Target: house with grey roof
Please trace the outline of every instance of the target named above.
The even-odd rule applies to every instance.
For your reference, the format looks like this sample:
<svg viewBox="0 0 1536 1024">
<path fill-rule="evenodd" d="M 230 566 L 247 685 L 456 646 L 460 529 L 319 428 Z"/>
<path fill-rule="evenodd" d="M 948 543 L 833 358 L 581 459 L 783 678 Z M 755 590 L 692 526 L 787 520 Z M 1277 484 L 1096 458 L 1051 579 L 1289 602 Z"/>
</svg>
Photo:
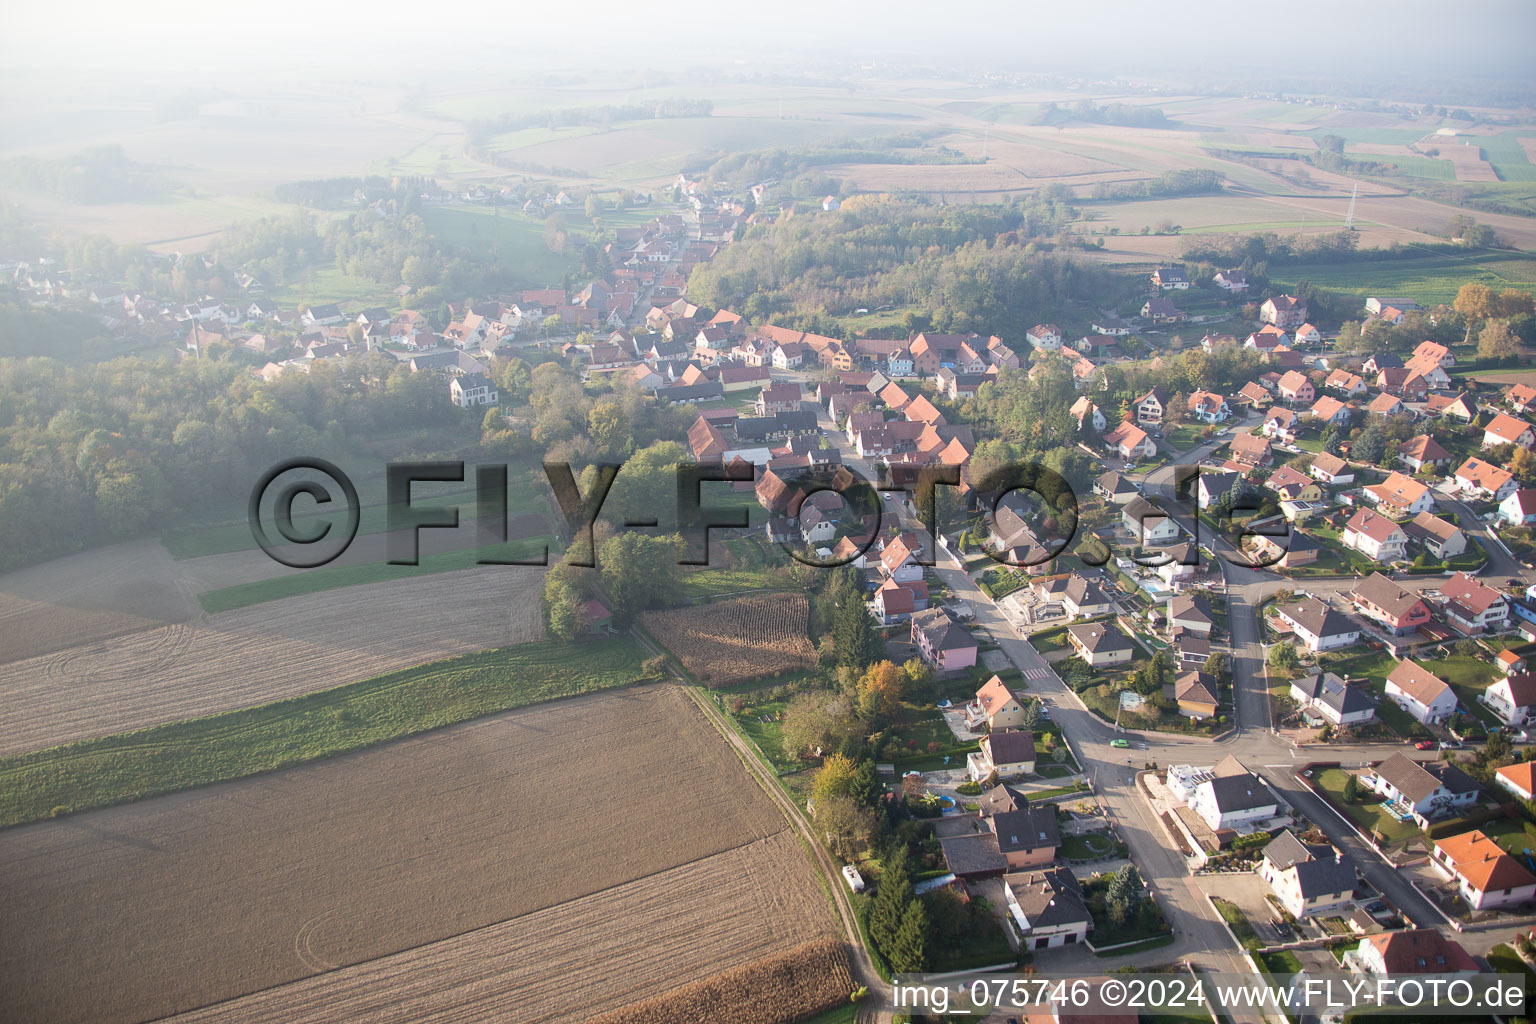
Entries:
<svg viewBox="0 0 1536 1024">
<path fill-rule="evenodd" d="M 1284 830 L 1264 848 L 1257 872 L 1270 886 L 1288 912 L 1298 919 L 1345 905 L 1353 898 L 1357 875 L 1352 859 L 1329 844 L 1305 844 L 1289 830 Z"/>
<path fill-rule="evenodd" d="M 1084 942 L 1092 926 L 1092 917 L 1083 899 L 1077 882 L 1069 870 L 1057 870 L 1012 872 L 1004 875 L 1003 882 L 1009 922 L 1020 936 L 1022 949 L 1045 949 Z"/>
<path fill-rule="evenodd" d="M 1375 719 L 1375 702 L 1361 689 L 1351 686 L 1333 672 L 1314 672 L 1310 675 L 1293 679 L 1291 683 L 1291 695 L 1305 714 L 1325 720 L 1337 728 L 1367 724 Z"/>
</svg>

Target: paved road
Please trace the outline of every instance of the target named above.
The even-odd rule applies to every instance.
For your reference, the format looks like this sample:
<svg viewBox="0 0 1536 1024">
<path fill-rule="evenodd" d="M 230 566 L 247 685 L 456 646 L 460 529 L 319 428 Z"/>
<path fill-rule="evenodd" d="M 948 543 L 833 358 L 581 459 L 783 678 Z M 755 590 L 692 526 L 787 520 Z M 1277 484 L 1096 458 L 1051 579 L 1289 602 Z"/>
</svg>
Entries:
<svg viewBox="0 0 1536 1024">
<path fill-rule="evenodd" d="M 1174 511 L 1172 518 L 1218 554 L 1222 565 L 1228 605 L 1236 722 L 1233 730 L 1219 742 L 1155 733 L 1141 734 L 1130 751 L 1113 748 L 1114 729 L 1083 705 L 1004 614 L 981 594 L 956 560 L 942 555 L 934 571 L 951 592 L 975 606 L 978 624 L 990 631 L 1012 663 L 1022 671 L 1031 691 L 1046 701 L 1080 763 L 1175 928 L 1178 938 L 1173 945 L 1112 962 L 1144 966 L 1182 958 L 1217 971 L 1245 972 L 1247 968 L 1234 942 L 1135 786 L 1134 774 L 1145 762 L 1213 764 L 1230 753 L 1259 773 L 1354 859 L 1367 879 L 1418 926 L 1441 926 L 1445 919 L 1338 816 L 1294 777 L 1299 765 L 1314 758 L 1356 765 L 1383 757 L 1383 746 L 1363 744 L 1298 751 L 1273 730 L 1257 607 L 1277 590 L 1302 588 L 1320 595 L 1338 596 L 1353 590 L 1356 578 L 1292 580 L 1267 571 L 1251 569 L 1230 544 L 1188 515 Z M 1175 467 L 1196 464 L 1227 439 L 1223 438 L 1172 458 L 1144 473 L 1144 493 L 1163 498 L 1171 510 Z M 1498 577 L 1530 575 L 1479 525 L 1467 529 L 1491 555 L 1485 574 Z M 838 441 L 846 462 L 874 481 L 873 471 L 842 439 Z M 1438 585 L 1440 577 L 1404 577 L 1398 582 L 1415 590 Z M 1475 521 L 1466 507 L 1448 499 L 1443 503 L 1467 525 Z M 1051 969 L 1060 951 L 1037 953 L 1042 969 Z M 919 528 L 910 518 L 900 517 L 905 528 Z M 1257 1014 L 1237 1020 L 1261 1020 Z"/>
</svg>

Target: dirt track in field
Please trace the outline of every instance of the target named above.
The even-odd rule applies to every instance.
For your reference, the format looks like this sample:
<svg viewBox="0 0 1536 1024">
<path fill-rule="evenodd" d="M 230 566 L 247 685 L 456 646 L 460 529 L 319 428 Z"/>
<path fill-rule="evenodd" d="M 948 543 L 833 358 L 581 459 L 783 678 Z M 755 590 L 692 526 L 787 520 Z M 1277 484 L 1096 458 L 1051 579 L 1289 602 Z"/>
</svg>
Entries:
<svg viewBox="0 0 1536 1024">
<path fill-rule="evenodd" d="M 586 998 L 596 1011 L 741 963 L 755 952 L 835 932 L 835 923 L 801 850 L 783 834 L 787 824 L 684 693 L 657 685 L 563 701 L 499 715 L 302 768 L 0 833 L 0 991 L 7 992 L 0 1019 L 123 1022 L 152 1019 L 262 992 L 199 1018 L 296 1020 L 301 1006 L 316 1019 L 570 1020 L 567 999 Z M 501 1000 L 510 992 L 537 1005 L 509 1006 Z M 460 1016 L 466 998 L 481 1010 Z"/>
<path fill-rule="evenodd" d="M 525 641 L 542 635 L 538 584 L 543 568 L 496 566 L 314 593 L 105 638 L 84 636 L 72 647 L 0 666 L 0 755 L 242 707 L 343 684 L 436 659 Z M 64 610 L 55 607 L 53 630 L 65 630 Z"/>
</svg>

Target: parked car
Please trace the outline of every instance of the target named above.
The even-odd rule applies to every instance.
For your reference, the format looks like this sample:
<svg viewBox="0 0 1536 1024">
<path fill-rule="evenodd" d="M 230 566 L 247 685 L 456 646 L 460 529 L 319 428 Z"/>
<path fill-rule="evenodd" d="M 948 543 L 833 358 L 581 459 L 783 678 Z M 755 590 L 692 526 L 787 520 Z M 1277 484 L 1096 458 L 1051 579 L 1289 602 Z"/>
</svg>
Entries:
<svg viewBox="0 0 1536 1024">
<path fill-rule="evenodd" d="M 1421 740 L 1415 744 L 1416 749 L 1423 751 L 1436 749 L 1436 745 L 1434 741 L 1428 740 Z"/>
<path fill-rule="evenodd" d="M 1121 738 L 1116 738 L 1111 741 L 1111 747 L 1121 749 L 1129 749 L 1130 745 L 1129 741 Z"/>
</svg>

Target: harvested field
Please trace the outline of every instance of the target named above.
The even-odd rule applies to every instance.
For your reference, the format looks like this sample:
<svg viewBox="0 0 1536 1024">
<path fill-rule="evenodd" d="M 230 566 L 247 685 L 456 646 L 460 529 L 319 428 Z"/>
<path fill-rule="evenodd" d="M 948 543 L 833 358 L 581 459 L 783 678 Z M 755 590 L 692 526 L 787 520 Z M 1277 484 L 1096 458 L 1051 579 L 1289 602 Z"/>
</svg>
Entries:
<svg viewBox="0 0 1536 1024">
<path fill-rule="evenodd" d="M 136 1021 L 204 1008 L 192 1020 L 552 1021 L 586 1017 L 837 932 L 830 907 L 787 824 L 689 698 L 676 687 L 651 686 L 561 701 L 502 714 L 296 769 L 0 833 L 0 986 L 16 1019 Z"/>
<path fill-rule="evenodd" d="M 176 563 L 157 541 L 142 540 L 101 548 L 0 575 L 0 663 L 31 657 L 67 647 L 190 619 L 200 613 L 191 588 L 184 584 Z"/>
<path fill-rule="evenodd" d="M 1536 138 L 1520 137 L 1517 141 L 1523 150 L 1529 162 L 1536 165 Z"/>
<path fill-rule="evenodd" d="M 841 971 L 824 946 L 843 953 L 836 941 L 785 947 L 807 936 L 831 931 L 831 919 L 805 858 L 788 832 L 774 836 L 602 892 L 465 934 L 171 1018 L 177 1024 L 319 1024 L 358 1019 L 384 1024 L 571 1021 L 676 985 L 690 992 L 726 963 L 795 965 L 805 993 L 784 1005 L 805 1005 L 818 993 L 843 1002 L 853 987 L 843 955 Z M 712 1021 L 746 1020 L 746 1016 L 724 1015 Z M 750 966 L 726 974 L 757 973 Z M 676 913 L 676 907 L 696 908 L 694 913 Z"/>
<path fill-rule="evenodd" d="M 711 686 L 723 686 L 810 667 L 816 655 L 808 636 L 809 603 L 803 594 L 777 593 L 743 597 L 716 603 L 641 615 L 641 623 L 651 634 L 681 660 L 690 673 Z"/>
<path fill-rule="evenodd" d="M 0 666 L 0 754 L 10 754 L 256 704 L 339 685 L 444 657 L 514 644 L 542 635 L 538 584 L 544 569 L 498 566 L 323 592 L 102 640 Z"/>
<path fill-rule="evenodd" d="M 853 986 L 845 949 L 838 941 L 827 939 L 793 948 L 777 955 L 626 1008 L 591 1018 L 586 1024 L 713 1024 L 720 1021 L 752 1020 L 758 1024 L 794 1024 L 846 1002 Z"/>
</svg>

